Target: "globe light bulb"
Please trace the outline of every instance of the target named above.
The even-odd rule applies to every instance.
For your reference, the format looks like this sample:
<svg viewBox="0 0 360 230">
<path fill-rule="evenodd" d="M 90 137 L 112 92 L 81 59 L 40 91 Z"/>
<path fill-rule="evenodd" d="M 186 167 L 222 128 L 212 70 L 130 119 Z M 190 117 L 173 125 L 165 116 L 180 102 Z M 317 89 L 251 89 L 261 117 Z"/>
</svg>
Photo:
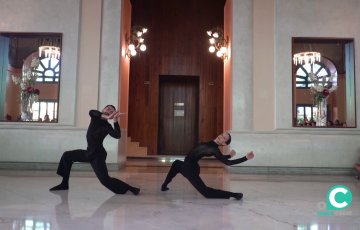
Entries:
<svg viewBox="0 0 360 230">
<path fill-rule="evenodd" d="M 143 43 L 140 47 L 141 52 L 142 51 L 145 51 L 146 49 L 146 45 L 144 44 Z"/>
<path fill-rule="evenodd" d="M 209 40 L 211 44 L 214 44 L 215 43 L 215 39 L 214 38 L 210 38 Z"/>
<path fill-rule="evenodd" d="M 138 31 L 137 34 L 138 37 L 141 37 L 142 33 L 143 32 Z"/>
<path fill-rule="evenodd" d="M 144 39 L 142 38 L 140 38 L 140 43 L 143 43 L 144 41 Z"/>
<path fill-rule="evenodd" d="M 215 32 L 214 34 L 213 32 L 213 37 L 218 38 L 219 36 L 217 32 Z"/>
<path fill-rule="evenodd" d="M 130 44 L 129 46 L 129 50 L 134 50 L 135 48 L 134 44 Z"/>
<path fill-rule="evenodd" d="M 209 50 L 212 54 L 215 50 L 215 47 L 214 46 L 210 46 L 209 49 Z"/>
<path fill-rule="evenodd" d="M 148 29 L 147 28 L 143 28 L 142 31 L 144 33 L 146 33 Z"/>
<path fill-rule="evenodd" d="M 221 47 L 220 51 L 223 53 L 226 53 L 227 51 L 226 47 Z"/>
<path fill-rule="evenodd" d="M 134 56 L 137 54 L 136 50 L 131 50 L 131 55 Z"/>
<path fill-rule="evenodd" d="M 221 51 L 219 51 L 215 54 L 219 57 L 221 57 L 223 54 L 222 55 Z"/>
<path fill-rule="evenodd" d="M 210 37 L 212 35 L 212 31 L 207 31 L 207 33 Z"/>
</svg>

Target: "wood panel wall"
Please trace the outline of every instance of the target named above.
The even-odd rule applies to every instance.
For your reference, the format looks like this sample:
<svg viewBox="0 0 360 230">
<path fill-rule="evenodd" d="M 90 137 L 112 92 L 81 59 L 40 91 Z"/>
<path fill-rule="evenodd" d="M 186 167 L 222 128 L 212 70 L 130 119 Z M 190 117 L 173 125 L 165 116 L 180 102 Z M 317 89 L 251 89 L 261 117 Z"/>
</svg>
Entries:
<svg viewBox="0 0 360 230">
<path fill-rule="evenodd" d="M 148 155 L 157 155 L 159 102 L 159 75 L 183 75 L 200 77 L 199 104 L 199 141 L 210 141 L 223 131 L 223 61 L 214 54 L 209 52 L 209 37 L 206 32 L 216 26 L 223 26 L 224 15 L 223 11 L 225 0 L 132 0 L 132 25 L 139 25 L 149 29 L 144 37 L 147 50 L 139 55 L 130 59 L 129 113 L 128 136 L 135 142 L 139 142 L 141 147 L 148 147 Z M 144 84 L 144 81 L 150 81 L 150 84 Z M 209 82 L 214 82 L 214 85 L 209 85 Z"/>
</svg>

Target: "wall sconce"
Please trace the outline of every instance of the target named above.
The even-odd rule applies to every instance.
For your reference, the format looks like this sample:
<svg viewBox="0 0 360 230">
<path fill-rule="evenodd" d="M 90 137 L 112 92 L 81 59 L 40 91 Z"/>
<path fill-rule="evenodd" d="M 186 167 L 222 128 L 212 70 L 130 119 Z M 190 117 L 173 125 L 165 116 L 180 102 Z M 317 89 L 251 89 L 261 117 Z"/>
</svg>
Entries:
<svg viewBox="0 0 360 230">
<path fill-rule="evenodd" d="M 147 32 L 147 29 L 136 25 L 132 27 L 130 31 L 130 33 L 129 37 L 127 33 L 126 32 L 125 41 L 128 47 L 125 53 L 126 56 L 130 58 L 137 55 L 138 53 L 140 56 L 140 51 L 144 51 L 146 50 L 146 46 L 144 43 L 144 38 L 141 37 Z"/>
<path fill-rule="evenodd" d="M 219 27 L 214 28 L 211 30 L 207 31 L 207 33 L 211 38 L 209 39 L 210 43 L 209 51 L 212 53 L 216 52 L 217 50 L 216 55 L 222 59 L 223 60 L 227 59 L 228 57 L 227 53 L 228 41 L 228 35 L 225 40 L 224 35 L 223 29 L 218 26 Z"/>
</svg>

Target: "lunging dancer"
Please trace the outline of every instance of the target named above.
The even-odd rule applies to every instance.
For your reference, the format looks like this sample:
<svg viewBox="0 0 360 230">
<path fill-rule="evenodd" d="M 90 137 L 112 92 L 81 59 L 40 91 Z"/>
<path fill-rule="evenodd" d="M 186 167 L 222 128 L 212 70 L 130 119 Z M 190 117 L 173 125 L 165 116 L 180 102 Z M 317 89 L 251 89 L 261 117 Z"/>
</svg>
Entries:
<svg viewBox="0 0 360 230">
<path fill-rule="evenodd" d="M 106 161 L 107 153 L 103 146 L 103 141 L 108 134 L 114 138 L 119 139 L 121 136 L 120 128 L 118 123 L 118 119 L 122 114 L 117 111 L 114 106 L 108 104 L 102 111 L 92 110 L 89 113 L 91 120 L 86 137 L 88 145 L 87 150 L 73 150 L 64 152 L 62 156 L 58 167 L 57 174 L 63 177 L 62 183 L 50 189 L 50 191 L 61 190 L 68 190 L 69 187 L 68 182 L 73 162 L 89 162 L 91 165 L 97 177 L 104 186 L 116 194 L 125 194 L 128 190 L 137 195 L 141 189 L 130 186 L 120 180 L 109 177 L 105 161 Z M 114 130 L 108 122 L 109 118 L 114 120 Z"/>
<path fill-rule="evenodd" d="M 178 173 L 181 173 L 195 188 L 198 191 L 206 198 L 220 198 L 229 199 L 231 196 L 239 200 L 243 197 L 243 193 L 234 193 L 226 191 L 211 188 L 206 186 L 200 177 L 200 168 L 198 162 L 202 157 L 208 156 L 214 156 L 220 161 L 226 165 L 231 165 L 238 164 L 251 159 L 254 157 L 254 153 L 252 151 L 245 156 L 241 158 L 234 160 L 227 160 L 236 154 L 234 150 L 230 151 L 230 155 L 222 155 L 221 151 L 219 150 L 218 146 L 225 146 L 231 143 L 231 137 L 229 133 L 224 133 L 219 135 L 216 139 L 212 141 L 199 144 L 189 152 L 184 161 L 177 160 L 173 163 L 169 172 L 162 186 L 161 190 L 166 191 L 170 189 L 166 187 Z"/>
</svg>

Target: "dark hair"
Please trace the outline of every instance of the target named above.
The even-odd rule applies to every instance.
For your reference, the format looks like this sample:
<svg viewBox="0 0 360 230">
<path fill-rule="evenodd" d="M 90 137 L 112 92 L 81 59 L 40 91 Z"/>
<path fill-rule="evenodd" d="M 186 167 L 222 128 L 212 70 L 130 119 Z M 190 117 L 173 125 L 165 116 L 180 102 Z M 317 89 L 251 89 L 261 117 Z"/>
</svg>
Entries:
<svg viewBox="0 0 360 230">
<path fill-rule="evenodd" d="M 227 133 L 229 137 L 229 139 L 225 142 L 227 146 L 228 145 L 231 143 L 231 135 L 228 133 Z"/>
<path fill-rule="evenodd" d="M 110 106 L 116 111 L 116 110 L 115 106 L 111 105 L 108 105 L 104 108 L 106 108 Z"/>
</svg>

